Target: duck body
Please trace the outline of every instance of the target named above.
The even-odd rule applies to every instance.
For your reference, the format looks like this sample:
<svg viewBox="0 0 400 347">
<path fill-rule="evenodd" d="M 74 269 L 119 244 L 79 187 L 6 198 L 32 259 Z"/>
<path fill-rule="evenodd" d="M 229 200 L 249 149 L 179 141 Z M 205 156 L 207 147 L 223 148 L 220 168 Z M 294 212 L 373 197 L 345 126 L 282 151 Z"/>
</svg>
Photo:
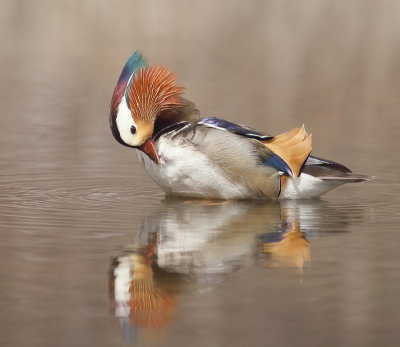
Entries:
<svg viewBox="0 0 400 347">
<path fill-rule="evenodd" d="M 340 185 L 351 182 L 358 182 L 371 179 L 367 176 L 354 174 L 346 167 L 333 161 L 311 156 L 311 135 L 307 134 L 303 126 L 277 136 L 271 136 L 247 127 L 219 118 L 202 116 L 192 103 L 181 96 L 182 88 L 175 84 L 175 77 L 169 70 L 156 66 L 148 67 L 141 54 L 136 52 L 128 61 L 123 70 L 113 94 L 110 113 L 110 126 L 115 139 L 125 146 L 140 149 L 139 157 L 149 175 L 168 195 L 187 197 L 213 199 L 296 199 L 315 198 Z"/>
<path fill-rule="evenodd" d="M 194 124 L 163 134 L 154 142 L 160 159 L 158 165 L 142 152 L 138 153 L 146 170 L 156 183 L 169 195 L 202 198 L 229 199 L 272 198 L 277 195 L 279 177 L 276 169 L 263 165 L 257 154 L 256 149 L 250 141 L 235 134 L 207 127 L 200 124 Z"/>
<path fill-rule="evenodd" d="M 344 183 L 362 181 L 368 176 L 352 174 L 350 170 L 335 162 L 311 156 L 306 161 L 303 168 L 303 172 L 297 177 L 291 177 L 266 162 L 262 144 L 257 138 L 247 137 L 248 128 L 241 128 L 242 134 L 237 133 L 217 128 L 201 120 L 194 123 L 183 122 L 178 126 L 155 137 L 154 143 L 159 157 L 159 163 L 155 163 L 150 157 L 143 152 L 139 152 L 139 157 L 147 172 L 155 182 L 164 190 L 167 195 L 198 198 L 216 199 L 300 199 L 315 198 Z M 235 124 L 221 119 L 223 123 Z M 256 135 L 266 137 L 267 135 Z"/>
</svg>

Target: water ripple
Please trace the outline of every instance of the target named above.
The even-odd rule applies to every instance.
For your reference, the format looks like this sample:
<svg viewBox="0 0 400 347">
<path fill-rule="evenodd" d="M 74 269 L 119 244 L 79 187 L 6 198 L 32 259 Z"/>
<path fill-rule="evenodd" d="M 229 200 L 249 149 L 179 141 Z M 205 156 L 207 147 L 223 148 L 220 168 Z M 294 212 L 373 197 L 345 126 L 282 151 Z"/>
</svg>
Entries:
<svg viewBox="0 0 400 347">
<path fill-rule="evenodd" d="M 0 200 L 0 206 L 5 207 L 23 207 L 28 208 L 57 210 L 62 209 L 74 210 L 97 211 L 108 209 L 113 205 L 125 205 L 127 210 L 130 208 L 128 203 L 135 201 L 145 201 L 146 204 L 150 204 L 164 195 L 153 187 L 143 187 L 139 190 L 134 190 L 134 188 L 129 186 L 129 181 L 127 177 L 113 178 L 111 183 L 109 178 L 77 178 L 30 180 L 18 181 L 8 184 L 4 184 L 0 186 L 1 195 Z"/>
</svg>

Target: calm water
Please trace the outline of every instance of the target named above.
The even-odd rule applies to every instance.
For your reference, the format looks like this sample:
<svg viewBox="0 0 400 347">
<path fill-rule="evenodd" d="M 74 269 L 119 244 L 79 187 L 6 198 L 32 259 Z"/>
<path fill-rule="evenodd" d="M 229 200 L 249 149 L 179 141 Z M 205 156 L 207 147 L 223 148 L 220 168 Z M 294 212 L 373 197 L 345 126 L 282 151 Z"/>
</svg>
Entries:
<svg viewBox="0 0 400 347">
<path fill-rule="evenodd" d="M 400 3 L 396 1 L 267 1 L 263 2 L 159 1 L 44 1 L 3 1 L 0 13 L 1 116 L 0 121 L 0 346 L 9 346 L 215 346 L 396 346 L 400 340 L 400 274 L 399 94 L 400 82 Z M 189 96 L 206 115 L 221 116 L 275 134 L 305 123 L 307 130 L 313 133 L 314 154 L 340 161 L 357 172 L 377 176 L 376 181 L 342 187 L 315 201 L 284 201 L 279 203 L 225 202 L 166 199 L 139 165 L 135 151 L 118 145 L 109 133 L 107 116 L 109 100 L 122 65 L 134 49 L 141 49 L 151 61 L 164 64 L 176 71 Z"/>
</svg>

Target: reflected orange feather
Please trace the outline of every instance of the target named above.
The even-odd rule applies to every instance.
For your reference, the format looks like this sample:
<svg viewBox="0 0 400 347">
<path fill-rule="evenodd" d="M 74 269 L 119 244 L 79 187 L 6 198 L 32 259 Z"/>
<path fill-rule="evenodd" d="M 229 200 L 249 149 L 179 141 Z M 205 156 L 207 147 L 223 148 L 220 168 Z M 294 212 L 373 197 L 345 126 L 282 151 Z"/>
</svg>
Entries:
<svg viewBox="0 0 400 347">
<path fill-rule="evenodd" d="M 134 278 L 131 282 L 129 290 L 131 297 L 129 301 L 130 313 L 130 318 L 131 322 L 137 325 L 152 328 L 160 328 L 166 325 L 172 321 L 171 315 L 175 308 L 176 304 L 175 298 L 157 285 L 153 278 L 153 272 L 150 265 L 145 263 L 143 259 L 138 259 L 138 264 L 135 265 L 133 273 Z"/>
</svg>

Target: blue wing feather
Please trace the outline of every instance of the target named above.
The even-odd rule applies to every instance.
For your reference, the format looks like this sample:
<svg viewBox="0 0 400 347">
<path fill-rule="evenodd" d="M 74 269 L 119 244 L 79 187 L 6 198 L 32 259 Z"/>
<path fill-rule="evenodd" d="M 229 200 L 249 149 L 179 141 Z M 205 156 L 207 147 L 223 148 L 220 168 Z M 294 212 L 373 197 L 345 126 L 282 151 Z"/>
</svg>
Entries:
<svg viewBox="0 0 400 347">
<path fill-rule="evenodd" d="M 219 118 L 213 117 L 208 117 L 203 119 L 198 123 L 211 127 L 229 131 L 236 134 L 250 138 L 253 138 L 259 140 L 268 140 L 273 139 L 273 137 L 262 133 L 250 128 L 239 125 L 236 123 L 224 120 Z"/>
<path fill-rule="evenodd" d="M 265 161 L 264 160 L 264 165 L 271 166 L 282 172 L 287 174 L 293 177 L 294 176 L 293 172 L 289 166 L 281 157 L 276 154 L 275 154 L 269 158 Z"/>
</svg>

